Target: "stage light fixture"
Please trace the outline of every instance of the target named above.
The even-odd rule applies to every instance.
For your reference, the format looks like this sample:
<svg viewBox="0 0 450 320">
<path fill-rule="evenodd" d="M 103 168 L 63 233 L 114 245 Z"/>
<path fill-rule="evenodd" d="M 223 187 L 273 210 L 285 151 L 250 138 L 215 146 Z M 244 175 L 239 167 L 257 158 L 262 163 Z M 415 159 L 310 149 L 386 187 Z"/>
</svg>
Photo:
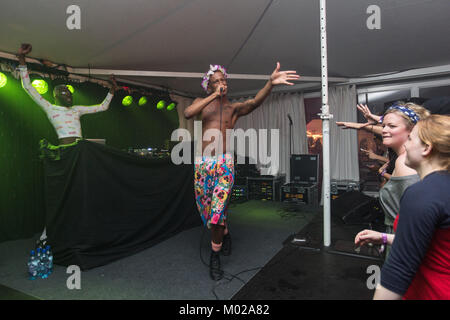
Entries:
<svg viewBox="0 0 450 320">
<path fill-rule="evenodd" d="M 48 85 L 46 81 L 42 79 L 36 79 L 32 81 L 32 86 L 36 89 L 38 93 L 42 95 L 46 93 L 47 93 L 48 89 Z"/>
<path fill-rule="evenodd" d="M 0 88 L 3 88 L 7 83 L 7 79 L 6 75 L 0 72 Z"/>
<path fill-rule="evenodd" d="M 170 111 L 174 109 L 176 107 L 177 103 L 176 102 L 172 102 L 167 106 L 167 110 Z"/>
<path fill-rule="evenodd" d="M 138 106 L 142 106 L 146 104 L 148 100 L 147 99 L 145 96 L 142 96 L 139 100 L 138 104 L 140 105 Z"/>
<path fill-rule="evenodd" d="M 72 85 L 66 85 L 66 86 L 73 95 L 74 93 L 74 89 Z"/>
<path fill-rule="evenodd" d="M 130 106 L 132 104 L 133 100 L 132 96 L 127 96 L 123 98 L 122 103 L 123 106 Z"/>
<path fill-rule="evenodd" d="M 166 103 L 164 100 L 160 100 L 157 104 L 157 109 L 163 109 L 165 107 Z"/>
</svg>

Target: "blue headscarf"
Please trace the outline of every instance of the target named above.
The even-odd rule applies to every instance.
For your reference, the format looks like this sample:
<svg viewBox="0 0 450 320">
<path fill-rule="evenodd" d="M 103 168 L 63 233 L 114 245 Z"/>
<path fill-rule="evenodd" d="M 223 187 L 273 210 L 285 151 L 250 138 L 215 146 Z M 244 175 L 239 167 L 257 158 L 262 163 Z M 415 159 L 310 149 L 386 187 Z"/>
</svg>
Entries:
<svg viewBox="0 0 450 320">
<path fill-rule="evenodd" d="M 398 104 L 392 105 L 394 106 L 389 107 L 387 111 L 394 109 L 397 110 L 401 111 L 403 113 L 415 124 L 420 120 L 420 118 L 413 110 L 409 108 L 404 105 Z M 383 121 L 384 116 L 382 116 L 379 121 L 381 124 Z"/>
</svg>

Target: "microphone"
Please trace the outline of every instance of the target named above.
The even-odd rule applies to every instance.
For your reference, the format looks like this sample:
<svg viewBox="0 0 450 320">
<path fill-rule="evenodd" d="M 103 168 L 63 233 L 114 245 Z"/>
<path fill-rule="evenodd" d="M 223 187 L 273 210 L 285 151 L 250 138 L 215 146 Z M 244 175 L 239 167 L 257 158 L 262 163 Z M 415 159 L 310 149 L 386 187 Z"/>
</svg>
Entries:
<svg viewBox="0 0 450 320">
<path fill-rule="evenodd" d="M 290 124 L 291 126 L 293 122 L 291 117 L 290 114 L 287 114 L 288 119 L 289 118 Z"/>
</svg>

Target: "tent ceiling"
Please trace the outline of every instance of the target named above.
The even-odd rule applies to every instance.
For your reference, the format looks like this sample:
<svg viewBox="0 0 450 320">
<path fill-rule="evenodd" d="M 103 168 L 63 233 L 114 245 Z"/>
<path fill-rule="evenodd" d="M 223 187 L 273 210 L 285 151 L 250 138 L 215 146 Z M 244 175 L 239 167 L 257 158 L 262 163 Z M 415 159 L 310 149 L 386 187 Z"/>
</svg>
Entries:
<svg viewBox="0 0 450 320">
<path fill-rule="evenodd" d="M 227 65 L 229 73 L 270 74 L 279 60 L 283 69 L 295 69 L 298 73 L 309 76 L 320 76 L 319 5 L 319 0 L 253 0 L 249 1 L 235 0 L 220 1 L 210 0 L 94 0 L 27 1 L 3 0 L 0 14 L 0 51 L 15 53 L 21 42 L 33 43 L 32 57 L 42 58 L 76 67 L 157 71 L 192 72 L 206 72 L 210 63 Z M 334 0 L 327 2 L 329 75 L 339 77 L 357 77 L 415 68 L 450 64 L 450 43 L 447 38 L 450 31 L 450 0 Z M 199 79 L 177 78 L 121 77 L 197 95 L 202 93 Z M 66 8 L 74 3 L 81 7 L 81 30 L 68 30 L 66 26 Z M 368 5 L 378 5 L 381 9 L 381 30 L 369 30 L 366 25 L 368 16 L 366 12 Z M 261 80 L 230 80 L 230 86 L 234 93 L 258 89 L 264 84 Z M 248 36 L 270 2 L 270 6 L 250 37 Z M 248 37 L 248 40 L 233 61 L 232 60 Z"/>
</svg>

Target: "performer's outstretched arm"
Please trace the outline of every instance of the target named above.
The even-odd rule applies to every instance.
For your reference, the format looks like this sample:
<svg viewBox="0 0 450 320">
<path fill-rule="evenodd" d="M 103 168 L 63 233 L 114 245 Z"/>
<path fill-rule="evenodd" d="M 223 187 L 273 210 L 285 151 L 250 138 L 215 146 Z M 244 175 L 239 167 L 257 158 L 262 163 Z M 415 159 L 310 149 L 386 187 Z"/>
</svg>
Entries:
<svg viewBox="0 0 450 320">
<path fill-rule="evenodd" d="M 52 104 L 42 97 L 32 85 L 30 79 L 25 59 L 26 54 L 32 51 L 32 46 L 29 44 L 22 44 L 18 52 L 19 66 L 19 71 L 22 82 L 23 87 L 25 90 L 34 101 L 47 112 L 52 106 Z"/>
<path fill-rule="evenodd" d="M 111 76 L 110 78 L 112 85 L 110 86 L 110 90 L 107 95 L 103 102 L 101 104 L 90 106 L 73 106 L 73 109 L 77 110 L 79 113 L 81 115 L 100 112 L 105 111 L 108 109 L 115 92 L 118 89 L 114 76 Z"/>
<path fill-rule="evenodd" d="M 234 104 L 236 119 L 232 119 L 235 121 L 239 117 L 248 114 L 254 110 L 261 105 L 270 93 L 273 86 L 284 84 L 287 85 L 292 85 L 294 84 L 288 81 L 297 80 L 301 77 L 295 73 L 297 71 L 280 71 L 280 63 L 277 61 L 277 65 L 271 76 L 269 80 L 266 84 L 257 94 L 254 98 L 243 102 L 239 102 Z"/>
<path fill-rule="evenodd" d="M 79 112 L 80 116 L 86 114 L 95 113 L 105 111 L 108 109 L 110 104 L 113 97 L 113 96 L 109 91 L 106 97 L 103 102 L 97 105 L 87 106 L 73 106 L 72 109 L 76 110 Z"/>
</svg>

